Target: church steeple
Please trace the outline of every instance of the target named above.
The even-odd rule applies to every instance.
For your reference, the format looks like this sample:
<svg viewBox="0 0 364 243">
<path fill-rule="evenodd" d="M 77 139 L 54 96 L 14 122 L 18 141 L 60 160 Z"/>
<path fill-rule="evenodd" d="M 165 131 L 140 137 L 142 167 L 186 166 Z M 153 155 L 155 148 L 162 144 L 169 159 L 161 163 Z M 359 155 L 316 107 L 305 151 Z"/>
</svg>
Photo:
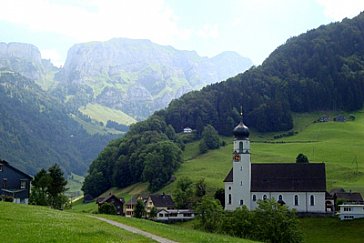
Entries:
<svg viewBox="0 0 364 243">
<path fill-rule="evenodd" d="M 234 136 L 236 140 L 245 140 L 249 139 L 249 131 L 248 127 L 244 124 L 243 119 L 243 114 L 241 110 L 240 116 L 241 114 L 241 119 L 239 124 L 234 128 L 233 133 Z"/>
</svg>

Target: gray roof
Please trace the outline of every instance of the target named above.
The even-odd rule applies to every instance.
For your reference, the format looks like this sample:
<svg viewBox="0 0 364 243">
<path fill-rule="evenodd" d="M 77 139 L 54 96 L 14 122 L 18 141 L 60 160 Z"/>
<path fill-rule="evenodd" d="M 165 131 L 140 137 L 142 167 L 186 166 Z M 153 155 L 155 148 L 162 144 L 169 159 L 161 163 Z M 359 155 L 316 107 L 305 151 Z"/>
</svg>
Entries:
<svg viewBox="0 0 364 243">
<path fill-rule="evenodd" d="M 150 197 L 155 207 L 163 207 L 174 208 L 175 206 L 174 201 L 173 201 L 171 196 L 166 194 L 158 195 L 154 194 L 156 195 L 150 195 Z"/>
<path fill-rule="evenodd" d="M 326 192 L 326 182 L 325 163 L 260 163 L 258 164 L 251 164 L 251 192 L 294 192 L 298 191 L 305 192 Z M 223 182 L 233 182 L 233 172 L 232 168 Z"/>
<path fill-rule="evenodd" d="M 333 195 L 337 198 L 335 199 L 341 199 L 351 201 L 358 202 L 363 201 L 363 199 L 360 193 L 356 192 L 337 192 Z"/>
</svg>

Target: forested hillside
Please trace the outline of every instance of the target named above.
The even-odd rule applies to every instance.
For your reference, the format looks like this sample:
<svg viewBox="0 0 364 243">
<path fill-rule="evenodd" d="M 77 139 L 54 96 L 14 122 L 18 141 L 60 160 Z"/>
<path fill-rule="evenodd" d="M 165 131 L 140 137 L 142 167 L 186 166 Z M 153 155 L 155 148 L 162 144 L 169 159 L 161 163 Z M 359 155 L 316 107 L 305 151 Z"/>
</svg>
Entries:
<svg viewBox="0 0 364 243">
<path fill-rule="evenodd" d="M 242 104 L 244 110 L 246 123 L 251 127 L 263 132 L 286 130 L 292 129 L 292 121 L 291 112 L 308 112 L 322 110 L 344 110 L 348 111 L 362 108 L 364 96 L 364 12 L 359 15 L 352 19 L 345 19 L 340 23 L 333 23 L 310 31 L 297 37 L 291 38 L 283 45 L 279 47 L 258 67 L 254 67 L 244 73 L 220 83 L 211 85 L 198 92 L 190 92 L 179 99 L 172 101 L 168 108 L 158 113 L 179 132 L 185 127 L 189 127 L 199 130 L 206 124 L 212 124 L 221 134 L 230 135 L 233 127 L 239 120 L 238 112 Z"/>
<path fill-rule="evenodd" d="M 245 116 L 244 121 L 251 127 L 263 132 L 290 130 L 293 126 L 291 112 L 306 112 L 322 110 L 344 110 L 348 111 L 362 108 L 364 95 L 364 13 L 352 19 L 345 19 L 340 23 L 335 23 L 327 25 L 290 39 L 283 45 L 277 48 L 264 62 L 261 66 L 252 68 L 244 73 L 220 83 L 214 84 L 204 88 L 200 91 L 191 92 L 178 99 L 171 102 L 167 109 L 156 112 L 153 117 L 142 123 L 136 125 L 124 140 L 115 141 L 108 146 L 90 166 L 90 174 L 84 183 L 84 188 L 89 188 L 95 196 L 103 190 L 93 190 L 91 184 L 99 178 L 105 178 L 109 181 L 103 185 L 114 185 L 125 186 L 137 181 L 147 181 L 141 172 L 135 175 L 130 175 L 131 168 L 146 169 L 140 162 L 149 157 L 140 156 L 149 152 L 146 146 L 136 146 L 131 137 L 136 136 L 136 127 L 143 127 L 143 134 L 160 134 L 160 126 L 145 124 L 155 124 L 155 119 L 159 120 L 158 124 L 165 124 L 171 131 L 173 127 L 176 132 L 180 132 L 185 127 L 190 127 L 197 130 L 197 134 L 201 134 L 202 128 L 208 124 L 213 125 L 221 135 L 230 135 L 234 126 L 238 123 L 240 106 L 243 105 Z M 148 140 L 144 142 L 149 147 L 153 146 L 153 140 Z M 170 178 L 173 172 L 169 170 L 171 174 L 163 178 Z M 139 148 L 136 155 L 134 148 Z M 159 178 L 156 172 L 154 178 Z M 174 142 L 168 135 L 170 142 Z M 163 185 L 166 181 L 157 185 Z M 124 167 L 119 165 L 128 165 Z"/>
<path fill-rule="evenodd" d="M 31 174 L 33 174 L 41 168 L 46 168 L 55 163 L 59 163 L 66 172 L 84 173 L 91 160 L 95 158 L 97 154 L 107 143 L 111 138 L 111 136 L 90 135 L 75 121 L 69 117 L 64 107 L 56 100 L 50 96 L 31 80 L 21 75 L 11 71 L 5 70 L 0 70 L 0 112 L 1 116 L 0 123 L 0 155 L 1 159 L 7 160 L 17 167 Z"/>
</svg>

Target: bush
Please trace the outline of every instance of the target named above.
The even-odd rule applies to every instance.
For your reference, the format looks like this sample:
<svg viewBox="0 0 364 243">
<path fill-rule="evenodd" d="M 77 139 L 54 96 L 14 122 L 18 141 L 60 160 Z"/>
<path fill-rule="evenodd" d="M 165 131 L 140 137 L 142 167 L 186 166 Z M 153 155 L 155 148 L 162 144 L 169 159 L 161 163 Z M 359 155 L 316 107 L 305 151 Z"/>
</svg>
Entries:
<svg viewBox="0 0 364 243">
<path fill-rule="evenodd" d="M 105 203 L 100 206 L 99 207 L 98 212 L 101 214 L 105 214 L 116 215 L 116 209 L 114 205 L 110 203 Z"/>
</svg>

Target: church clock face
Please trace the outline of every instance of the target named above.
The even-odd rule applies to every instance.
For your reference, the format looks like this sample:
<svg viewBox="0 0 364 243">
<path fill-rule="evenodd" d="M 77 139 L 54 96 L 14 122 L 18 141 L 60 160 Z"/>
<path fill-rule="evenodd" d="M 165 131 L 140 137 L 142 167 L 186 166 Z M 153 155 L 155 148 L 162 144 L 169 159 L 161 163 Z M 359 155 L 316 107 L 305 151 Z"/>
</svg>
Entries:
<svg viewBox="0 0 364 243">
<path fill-rule="evenodd" d="M 236 153 L 236 154 L 233 155 L 233 160 L 236 162 L 240 161 L 240 155 Z"/>
</svg>

